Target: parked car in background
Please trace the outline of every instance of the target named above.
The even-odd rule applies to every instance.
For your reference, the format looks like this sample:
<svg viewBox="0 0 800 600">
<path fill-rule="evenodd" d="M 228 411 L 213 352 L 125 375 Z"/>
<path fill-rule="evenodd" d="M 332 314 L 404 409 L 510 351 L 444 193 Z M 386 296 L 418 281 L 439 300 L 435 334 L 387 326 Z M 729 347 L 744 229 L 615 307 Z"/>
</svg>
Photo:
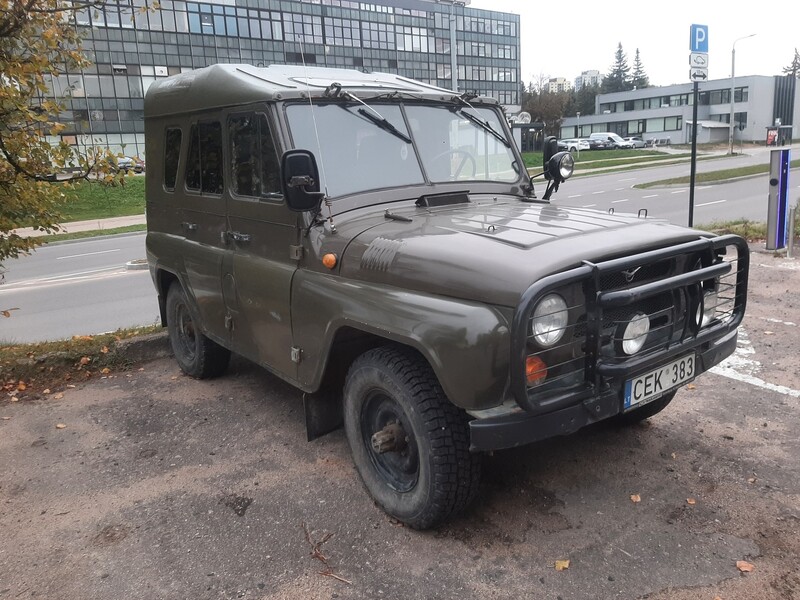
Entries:
<svg viewBox="0 0 800 600">
<path fill-rule="evenodd" d="M 608 132 L 598 132 L 590 134 L 590 139 L 598 139 L 604 141 L 611 149 L 629 149 L 633 147 L 631 143 L 625 140 L 616 133 Z"/>
<path fill-rule="evenodd" d="M 602 150 L 609 149 L 610 145 L 607 141 L 597 138 L 588 138 L 586 140 L 589 145 L 591 150 Z"/>
<path fill-rule="evenodd" d="M 135 157 L 124 156 L 117 159 L 117 169 L 126 173 L 130 172 L 139 173 L 143 173 L 145 169 L 145 163 L 142 159 Z"/>
<path fill-rule="evenodd" d="M 624 138 L 624 140 L 631 143 L 633 148 L 645 148 L 647 144 L 641 137 L 635 136 L 631 136 L 633 137 L 628 137 Z"/>
<path fill-rule="evenodd" d="M 584 139 L 569 139 L 565 140 L 560 140 L 558 143 L 558 150 L 565 150 L 571 152 L 575 152 L 579 150 L 587 150 L 591 149 L 588 140 Z"/>
</svg>

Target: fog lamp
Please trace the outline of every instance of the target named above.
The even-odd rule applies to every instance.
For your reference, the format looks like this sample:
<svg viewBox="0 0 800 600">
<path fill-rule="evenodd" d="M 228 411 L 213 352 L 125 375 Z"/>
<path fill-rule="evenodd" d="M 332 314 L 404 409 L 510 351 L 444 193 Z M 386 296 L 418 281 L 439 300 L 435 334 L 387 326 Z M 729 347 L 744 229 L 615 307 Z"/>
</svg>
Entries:
<svg viewBox="0 0 800 600">
<path fill-rule="evenodd" d="M 528 386 L 534 386 L 543 383 L 547 376 L 547 366 L 541 358 L 535 355 L 529 355 L 526 360 L 526 381 Z"/>
<path fill-rule="evenodd" d="M 702 316 L 701 327 L 704 327 L 716 318 L 716 312 L 718 301 L 718 297 L 715 290 L 707 290 L 704 294 L 702 312 Z"/>
<path fill-rule="evenodd" d="M 650 330 L 650 321 L 648 316 L 642 313 L 636 313 L 629 321 L 624 330 L 622 338 L 622 349 L 625 354 L 632 355 L 640 351 L 644 345 L 648 334 Z"/>
</svg>

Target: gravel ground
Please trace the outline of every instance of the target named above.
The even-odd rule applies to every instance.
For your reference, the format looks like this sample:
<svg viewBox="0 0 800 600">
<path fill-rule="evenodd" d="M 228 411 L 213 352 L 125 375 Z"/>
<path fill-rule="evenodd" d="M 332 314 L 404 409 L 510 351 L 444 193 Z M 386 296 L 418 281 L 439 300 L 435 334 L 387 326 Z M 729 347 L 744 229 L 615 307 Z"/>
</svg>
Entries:
<svg viewBox="0 0 800 600">
<path fill-rule="evenodd" d="M 369 500 L 354 470 L 342 431 L 307 444 L 300 393 L 241 359 L 219 380 L 200 382 L 182 376 L 172 359 L 159 359 L 67 391 L 62 398 L 0 404 L 0 600 L 23 598 L 96 599 L 215 598 L 341 599 L 588 598 L 715 599 L 800 599 L 800 372 L 796 355 L 800 344 L 800 265 L 754 247 L 748 311 L 736 358 L 682 390 L 666 411 L 636 427 L 595 426 L 575 435 L 485 457 L 485 479 L 477 503 L 459 519 L 431 532 L 414 532 L 392 521 Z M 748 561 L 754 570 L 740 573 L 736 561 Z M 570 560 L 566 571 L 553 568 L 561 560 Z"/>
</svg>

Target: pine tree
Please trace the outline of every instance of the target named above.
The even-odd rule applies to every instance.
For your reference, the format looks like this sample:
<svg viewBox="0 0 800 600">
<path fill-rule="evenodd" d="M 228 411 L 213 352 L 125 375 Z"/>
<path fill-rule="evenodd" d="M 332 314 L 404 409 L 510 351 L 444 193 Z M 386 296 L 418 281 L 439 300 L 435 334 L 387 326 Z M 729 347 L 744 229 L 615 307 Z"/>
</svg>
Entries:
<svg viewBox="0 0 800 600">
<path fill-rule="evenodd" d="M 608 75 L 604 78 L 602 86 L 602 92 L 607 93 L 626 91 L 632 89 L 629 75 L 630 67 L 628 66 L 627 59 L 620 41 L 616 50 L 614 63 L 611 67 Z"/>
<path fill-rule="evenodd" d="M 631 84 L 634 89 L 642 89 L 650 86 L 649 79 L 644 69 L 642 62 L 641 62 L 639 49 L 637 47 L 633 67 L 633 72 L 631 78 Z"/>
<path fill-rule="evenodd" d="M 800 77 L 800 54 L 796 47 L 794 51 L 794 56 L 791 63 L 783 69 L 783 73 L 787 75 L 791 75 L 796 78 Z"/>
</svg>

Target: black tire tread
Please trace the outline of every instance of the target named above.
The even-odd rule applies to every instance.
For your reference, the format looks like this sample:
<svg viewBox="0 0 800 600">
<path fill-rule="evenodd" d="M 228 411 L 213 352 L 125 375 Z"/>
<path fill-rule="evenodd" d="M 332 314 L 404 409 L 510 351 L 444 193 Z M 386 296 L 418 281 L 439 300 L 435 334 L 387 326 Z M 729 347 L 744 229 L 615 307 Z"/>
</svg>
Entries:
<svg viewBox="0 0 800 600">
<path fill-rule="evenodd" d="M 397 377 L 417 407 L 427 430 L 433 454 L 431 458 L 434 496 L 427 504 L 424 510 L 412 519 L 404 520 L 411 528 L 426 529 L 449 519 L 462 511 L 473 501 L 479 490 L 481 466 L 480 456 L 469 451 L 470 439 L 467 416 L 447 399 L 433 370 L 424 358 L 412 350 L 394 346 L 383 346 L 368 351 L 359 357 L 351 367 L 348 378 L 359 369 L 365 366 L 383 365 Z"/>
</svg>

